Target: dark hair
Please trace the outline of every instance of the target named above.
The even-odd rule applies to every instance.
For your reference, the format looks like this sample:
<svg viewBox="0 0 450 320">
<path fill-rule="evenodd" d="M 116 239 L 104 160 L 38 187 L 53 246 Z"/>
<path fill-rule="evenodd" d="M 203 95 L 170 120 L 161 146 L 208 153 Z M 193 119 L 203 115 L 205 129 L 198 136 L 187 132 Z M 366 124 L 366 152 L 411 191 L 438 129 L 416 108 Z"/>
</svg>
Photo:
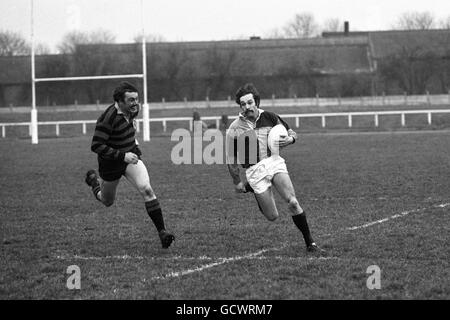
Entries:
<svg viewBox="0 0 450 320">
<path fill-rule="evenodd" d="M 193 120 L 196 121 L 200 121 L 201 119 L 199 112 L 195 109 L 194 109 L 195 111 L 193 113 Z"/>
<path fill-rule="evenodd" d="M 137 88 L 128 82 L 124 81 L 119 84 L 119 86 L 114 89 L 113 96 L 114 101 L 118 102 L 123 100 L 126 92 L 138 92 Z"/>
<path fill-rule="evenodd" d="M 235 102 L 240 105 L 240 98 L 245 95 L 249 94 L 252 93 L 257 107 L 259 107 L 260 103 L 260 97 L 259 93 L 256 88 L 252 83 L 247 83 L 238 89 L 236 93 L 236 98 Z"/>
</svg>

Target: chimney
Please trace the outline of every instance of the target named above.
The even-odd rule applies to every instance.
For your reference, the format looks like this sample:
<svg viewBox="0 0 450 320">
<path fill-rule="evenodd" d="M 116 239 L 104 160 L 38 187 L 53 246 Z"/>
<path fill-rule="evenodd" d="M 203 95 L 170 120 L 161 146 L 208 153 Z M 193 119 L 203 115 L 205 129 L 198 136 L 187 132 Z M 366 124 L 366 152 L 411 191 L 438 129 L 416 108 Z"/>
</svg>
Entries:
<svg viewBox="0 0 450 320">
<path fill-rule="evenodd" d="M 349 31 L 349 23 L 350 22 L 346 21 L 344 23 L 344 34 L 347 35 L 348 35 Z"/>
</svg>

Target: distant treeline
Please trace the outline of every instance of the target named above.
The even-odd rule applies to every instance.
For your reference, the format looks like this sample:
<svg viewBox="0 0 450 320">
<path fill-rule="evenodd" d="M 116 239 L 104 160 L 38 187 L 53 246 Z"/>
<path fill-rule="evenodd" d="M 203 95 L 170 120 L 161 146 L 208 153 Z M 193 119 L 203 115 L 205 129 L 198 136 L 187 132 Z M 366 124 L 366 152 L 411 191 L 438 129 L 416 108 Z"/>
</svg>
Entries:
<svg viewBox="0 0 450 320">
<path fill-rule="evenodd" d="M 450 85 L 450 54 L 435 53 L 432 48 L 412 51 L 400 50 L 383 57 L 375 57 L 369 53 L 370 45 L 368 39 L 363 37 L 356 39 L 329 40 L 325 39 L 299 39 L 178 43 L 147 43 L 147 73 L 149 102 L 166 101 L 189 101 L 233 99 L 236 89 L 245 82 L 253 82 L 259 89 L 263 98 L 328 97 L 340 97 L 400 94 L 448 93 Z M 38 56 L 36 62 L 36 78 L 79 76 L 87 76 L 142 73 L 142 61 L 141 44 L 116 44 L 112 45 L 80 45 L 73 54 Z M 120 80 L 85 80 L 87 81 L 37 82 L 37 105 L 61 105 L 107 103 L 111 102 L 113 89 Z M 30 105 L 31 101 L 29 57 L 1 57 L 0 67 L 9 69 L 0 74 L 0 107 Z M 127 79 L 138 86 L 142 90 L 142 79 Z"/>
</svg>

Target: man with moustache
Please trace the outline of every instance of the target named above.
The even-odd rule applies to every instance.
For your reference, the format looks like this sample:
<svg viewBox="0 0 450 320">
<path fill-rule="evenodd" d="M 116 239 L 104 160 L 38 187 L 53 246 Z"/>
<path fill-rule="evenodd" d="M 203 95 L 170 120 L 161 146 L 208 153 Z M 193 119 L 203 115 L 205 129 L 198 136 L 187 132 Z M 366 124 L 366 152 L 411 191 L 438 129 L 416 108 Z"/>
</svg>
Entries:
<svg viewBox="0 0 450 320">
<path fill-rule="evenodd" d="M 227 144 L 227 165 L 237 193 L 253 192 L 260 210 L 269 221 L 273 221 L 279 216 L 273 193 L 272 186 L 276 189 L 288 206 L 294 223 L 301 232 L 305 241 L 307 253 L 324 254 L 324 250 L 318 247 L 311 236 L 305 212 L 296 198 L 295 191 L 286 167 L 285 160 L 278 154 L 272 153 L 268 146 L 268 136 L 271 129 L 275 126 L 281 124 L 286 128 L 288 135 L 278 140 L 278 147 L 283 148 L 296 142 L 297 135 L 281 117 L 272 112 L 265 111 L 259 108 L 260 102 L 260 96 L 255 86 L 249 82 L 237 90 L 235 102 L 242 108 L 239 116 L 229 127 L 226 138 Z M 245 179 L 241 180 L 240 167 L 245 170 Z M 241 156 L 239 156 L 238 148 L 241 152 Z M 244 150 L 240 149 L 243 144 Z"/>
</svg>

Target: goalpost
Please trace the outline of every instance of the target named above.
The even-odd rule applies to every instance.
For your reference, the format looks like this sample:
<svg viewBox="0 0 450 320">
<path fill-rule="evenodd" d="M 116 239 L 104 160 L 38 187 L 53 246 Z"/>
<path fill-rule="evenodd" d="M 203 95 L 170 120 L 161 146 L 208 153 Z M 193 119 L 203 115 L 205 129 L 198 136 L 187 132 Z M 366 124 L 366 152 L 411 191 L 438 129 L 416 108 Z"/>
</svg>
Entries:
<svg viewBox="0 0 450 320">
<path fill-rule="evenodd" d="M 142 106 L 143 128 L 143 141 L 150 141 L 150 132 L 149 107 L 147 93 L 147 80 L 146 47 L 145 34 L 144 11 L 144 0 L 140 0 L 142 29 L 142 73 L 138 74 L 127 74 L 103 76 L 64 77 L 48 78 L 36 78 L 35 73 L 35 52 L 34 19 L 34 0 L 31 0 L 31 73 L 32 95 L 31 118 L 31 140 L 32 144 L 38 144 L 38 127 L 36 101 L 36 83 L 39 82 L 74 81 L 79 80 L 97 80 L 112 79 L 135 78 L 142 78 L 143 82 L 143 101 Z"/>
</svg>

